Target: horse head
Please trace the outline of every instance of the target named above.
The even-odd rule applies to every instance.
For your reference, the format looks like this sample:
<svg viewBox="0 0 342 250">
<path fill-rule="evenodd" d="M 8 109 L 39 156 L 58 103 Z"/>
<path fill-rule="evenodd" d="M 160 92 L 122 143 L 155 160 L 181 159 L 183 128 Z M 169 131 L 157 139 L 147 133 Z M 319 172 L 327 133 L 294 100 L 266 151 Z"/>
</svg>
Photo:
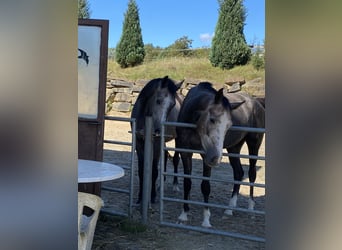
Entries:
<svg viewBox="0 0 342 250">
<path fill-rule="evenodd" d="M 134 106 L 132 113 L 132 117 L 137 118 L 137 127 L 139 134 L 144 133 L 144 118 L 151 115 L 153 123 L 153 131 L 155 135 L 159 135 L 161 128 L 161 123 L 166 121 L 168 115 L 176 103 L 175 99 L 177 90 L 180 88 L 183 81 L 177 84 L 167 76 L 163 78 L 154 79 L 147 83 L 140 93 Z"/>
<path fill-rule="evenodd" d="M 211 167 L 217 166 L 220 162 L 222 157 L 222 150 L 225 136 L 228 130 L 233 124 L 232 119 L 231 111 L 236 108 L 241 104 L 230 104 L 228 100 L 223 93 L 223 87 L 218 91 L 212 89 L 215 93 L 213 98 L 209 96 L 202 99 L 203 103 L 199 104 L 206 108 L 196 111 L 196 121 L 197 129 L 196 129 L 200 139 L 202 147 L 205 152 L 203 158 L 206 164 Z"/>
</svg>

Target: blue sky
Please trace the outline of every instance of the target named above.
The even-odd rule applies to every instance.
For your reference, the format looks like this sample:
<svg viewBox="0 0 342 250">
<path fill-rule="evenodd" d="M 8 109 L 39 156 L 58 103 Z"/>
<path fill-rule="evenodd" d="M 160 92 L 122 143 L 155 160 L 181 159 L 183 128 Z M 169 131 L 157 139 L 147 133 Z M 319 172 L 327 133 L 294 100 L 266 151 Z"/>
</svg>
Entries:
<svg viewBox="0 0 342 250">
<path fill-rule="evenodd" d="M 219 8 L 217 0 L 136 0 L 139 11 L 140 23 L 142 31 L 143 41 L 145 44 L 150 43 L 155 46 L 166 47 L 172 44 L 178 39 L 184 36 L 188 36 L 188 38 L 193 40 L 192 44 L 192 48 L 207 47 L 211 45 L 211 37 L 213 36 L 218 18 L 218 12 Z M 115 47 L 121 36 L 124 18 L 124 14 L 127 10 L 128 0 L 89 0 L 92 19 L 105 19 L 109 20 L 109 42 L 108 44 L 110 48 Z M 263 44 L 265 36 L 265 0 L 244 0 L 244 4 L 247 10 L 246 24 L 244 28 L 245 39 L 248 44 Z"/>
</svg>

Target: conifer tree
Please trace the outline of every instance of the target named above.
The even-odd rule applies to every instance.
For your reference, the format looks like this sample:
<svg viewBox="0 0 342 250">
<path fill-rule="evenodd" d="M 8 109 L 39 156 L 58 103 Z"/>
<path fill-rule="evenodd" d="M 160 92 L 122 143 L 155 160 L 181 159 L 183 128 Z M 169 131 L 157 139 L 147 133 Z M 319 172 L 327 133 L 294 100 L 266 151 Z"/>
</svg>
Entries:
<svg viewBox="0 0 342 250">
<path fill-rule="evenodd" d="M 242 0 L 219 0 L 220 7 L 218 20 L 213 39 L 209 58 L 211 63 L 215 67 L 219 67 L 223 69 L 228 69 L 232 68 L 236 65 L 245 65 L 249 60 L 252 52 L 246 43 L 243 32 L 244 24 L 246 17 L 246 12 L 242 2 Z"/>
<path fill-rule="evenodd" d="M 116 48 L 116 61 L 122 68 L 131 67 L 141 64 L 143 61 L 145 56 L 144 45 L 141 30 L 139 16 L 138 8 L 136 4 L 135 0 L 130 0 L 128 4 L 128 8 L 125 14 L 122 34 L 118 44 Z"/>
</svg>

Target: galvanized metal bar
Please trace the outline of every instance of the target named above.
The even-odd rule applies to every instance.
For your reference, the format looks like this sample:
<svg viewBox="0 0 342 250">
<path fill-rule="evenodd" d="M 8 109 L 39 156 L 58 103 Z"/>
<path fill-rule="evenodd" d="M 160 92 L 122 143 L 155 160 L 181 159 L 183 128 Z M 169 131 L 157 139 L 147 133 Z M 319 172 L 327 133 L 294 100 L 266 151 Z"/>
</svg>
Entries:
<svg viewBox="0 0 342 250">
<path fill-rule="evenodd" d="M 225 156 L 229 156 L 243 158 L 250 159 L 265 160 L 266 158 L 264 156 L 248 155 L 241 154 L 225 153 L 223 151 L 222 155 Z M 206 153 L 202 150 L 198 150 L 182 148 L 166 147 L 165 146 L 165 150 L 173 151 L 184 152 L 193 153 L 202 154 Z"/>
<path fill-rule="evenodd" d="M 230 183 L 243 185 L 256 187 L 265 188 L 265 184 L 257 183 L 252 183 L 240 181 L 230 180 L 216 179 L 216 178 L 200 176 L 188 175 L 179 173 L 175 173 L 163 172 L 163 175 L 173 176 L 190 178 L 193 179 L 207 180 L 211 181 L 216 182 Z"/>
<path fill-rule="evenodd" d="M 111 215 L 118 216 L 127 217 L 127 214 L 125 213 L 120 212 L 104 208 L 103 208 L 99 211 L 102 213 L 108 214 Z"/>
<path fill-rule="evenodd" d="M 229 130 L 236 131 L 254 132 L 257 133 L 265 133 L 265 128 L 248 127 L 238 126 L 231 126 L 229 129 Z"/>
<path fill-rule="evenodd" d="M 265 133 L 266 131 L 266 129 L 264 128 L 246 127 L 240 126 L 231 126 L 229 129 L 229 130 L 238 131 L 254 132 L 259 133 Z M 187 127 L 190 128 L 196 128 L 196 125 L 194 124 L 188 123 L 170 122 L 164 122 L 163 124 L 167 126 Z"/>
<path fill-rule="evenodd" d="M 172 122 L 168 122 L 166 121 L 162 123 L 162 125 L 171 126 L 181 127 L 196 128 L 197 126 L 195 124 L 189 123 Z"/>
<path fill-rule="evenodd" d="M 103 140 L 104 143 L 114 144 L 121 145 L 131 146 L 132 144 L 133 143 L 127 142 L 118 141 L 112 140 Z"/>
<path fill-rule="evenodd" d="M 160 222 L 164 221 L 163 220 L 163 215 L 162 211 L 164 211 L 164 206 L 163 202 L 164 198 L 164 170 L 165 152 L 164 154 L 165 146 L 165 126 L 162 125 L 161 127 L 160 140 L 160 146 L 161 150 L 159 166 L 160 172 L 159 170 L 160 190 Z"/>
<path fill-rule="evenodd" d="M 107 186 L 102 185 L 101 188 L 103 190 L 110 191 L 114 192 L 123 193 L 129 194 L 129 190 L 125 189 L 115 188 Z"/>
<path fill-rule="evenodd" d="M 133 201 L 134 187 L 134 183 L 135 165 L 135 158 L 136 140 L 136 120 L 137 119 L 134 118 L 130 119 L 133 133 L 132 134 L 131 156 L 130 181 L 130 186 L 129 205 L 129 211 L 128 213 L 130 217 L 133 215 Z"/>
<path fill-rule="evenodd" d="M 251 159 L 262 160 L 266 160 L 265 156 L 248 155 L 243 154 L 229 153 L 224 153 L 223 151 L 222 155 L 225 156 L 235 157 L 242 158 Z"/>
<path fill-rule="evenodd" d="M 182 152 L 195 153 L 199 154 L 203 154 L 206 153 L 202 150 L 187 149 L 185 148 L 179 148 L 165 147 L 165 150 L 175 151 Z"/>
<path fill-rule="evenodd" d="M 105 120 L 121 121 L 127 122 L 131 122 L 134 118 L 133 119 L 131 118 L 121 117 L 109 116 L 105 116 Z"/>
<path fill-rule="evenodd" d="M 183 229 L 195 231 L 204 233 L 215 234 L 219 235 L 232 237 L 241 239 L 259 242 L 266 242 L 265 238 L 249 235 L 247 235 L 236 233 L 219 230 L 214 229 L 210 228 L 210 229 L 202 227 L 198 227 L 189 225 L 179 224 L 167 222 L 161 222 L 161 225 L 173 227 Z"/>
<path fill-rule="evenodd" d="M 212 203 L 208 203 L 197 201 L 180 199 L 176 198 L 164 197 L 163 200 L 166 201 L 181 203 L 186 203 L 194 205 L 205 206 L 209 207 L 218 208 L 229 209 L 243 212 L 252 213 L 261 215 L 265 215 L 265 211 L 246 209 L 237 207 L 233 207 L 225 205 L 221 205 Z"/>
<path fill-rule="evenodd" d="M 141 205 L 142 203 L 142 223 L 147 224 L 148 220 L 148 208 L 151 195 L 151 190 L 152 168 L 153 149 L 152 124 L 152 117 L 150 116 L 146 116 L 145 119 L 145 123 L 144 154 L 144 164 L 143 181 L 142 200 Z"/>
</svg>

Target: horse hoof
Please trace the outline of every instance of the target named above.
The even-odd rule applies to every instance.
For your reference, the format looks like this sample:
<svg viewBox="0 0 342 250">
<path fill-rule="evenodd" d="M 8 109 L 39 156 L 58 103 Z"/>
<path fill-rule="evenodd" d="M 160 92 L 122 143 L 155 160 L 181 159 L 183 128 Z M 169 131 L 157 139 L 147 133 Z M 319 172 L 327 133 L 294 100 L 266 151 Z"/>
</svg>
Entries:
<svg viewBox="0 0 342 250">
<path fill-rule="evenodd" d="M 176 224 L 181 225 L 187 225 L 188 224 L 187 221 L 177 220 Z"/>
<path fill-rule="evenodd" d="M 207 228 L 211 228 L 212 226 L 209 221 L 203 221 L 201 225 L 203 227 Z"/>
<path fill-rule="evenodd" d="M 188 221 L 188 217 L 187 212 L 183 211 L 182 211 L 181 215 L 178 217 L 178 221 L 180 222 L 184 222 Z"/>
<path fill-rule="evenodd" d="M 233 215 L 233 211 L 229 209 L 227 209 L 224 211 L 224 215 L 228 216 L 232 216 Z"/>
<path fill-rule="evenodd" d="M 176 192 L 180 192 L 180 190 L 178 186 L 179 185 L 174 185 L 173 187 L 173 191 Z"/>
</svg>

